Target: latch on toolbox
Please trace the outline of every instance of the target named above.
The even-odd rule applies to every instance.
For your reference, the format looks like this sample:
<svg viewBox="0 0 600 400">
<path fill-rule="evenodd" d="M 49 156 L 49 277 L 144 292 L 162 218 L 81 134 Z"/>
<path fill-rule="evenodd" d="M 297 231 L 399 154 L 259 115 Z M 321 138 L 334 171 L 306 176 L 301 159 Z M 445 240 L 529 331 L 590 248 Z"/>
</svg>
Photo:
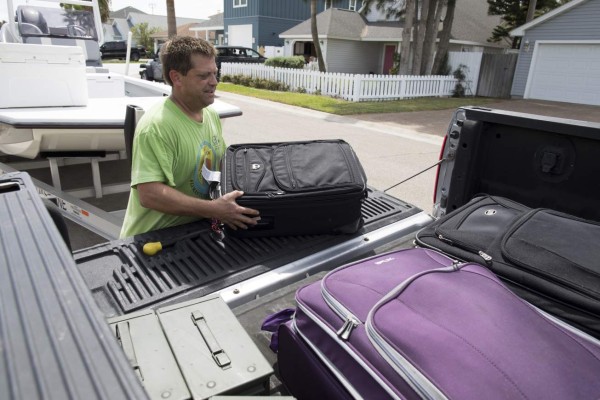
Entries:
<svg viewBox="0 0 600 400">
<path fill-rule="evenodd" d="M 143 381 L 143 377 L 137 358 L 131 335 L 129 322 L 126 321 L 118 323 L 115 327 L 116 332 L 116 337 L 124 352 L 126 356 L 134 370 L 137 374 L 139 378 Z"/>
<path fill-rule="evenodd" d="M 211 331 L 206 320 L 200 311 L 193 311 L 191 315 L 192 320 L 197 327 L 207 346 L 214 360 L 219 367 L 223 369 L 231 368 L 231 361 L 219 344 Z"/>
</svg>

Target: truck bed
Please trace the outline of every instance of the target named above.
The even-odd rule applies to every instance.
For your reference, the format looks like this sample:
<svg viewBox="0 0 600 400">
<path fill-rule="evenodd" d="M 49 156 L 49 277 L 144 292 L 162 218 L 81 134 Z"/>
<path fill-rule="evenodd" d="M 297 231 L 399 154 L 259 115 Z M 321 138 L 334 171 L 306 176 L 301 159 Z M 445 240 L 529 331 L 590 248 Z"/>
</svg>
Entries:
<svg viewBox="0 0 600 400">
<path fill-rule="evenodd" d="M 362 212 L 365 223 L 362 229 L 351 235 L 315 235 L 251 238 L 241 239 L 226 235 L 222 243 L 214 241 L 209 223 L 204 221 L 156 231 L 126 239 L 113 241 L 75 252 L 74 257 L 77 267 L 99 306 L 106 316 L 120 315 L 144 308 L 162 306 L 220 291 L 230 306 L 238 305 L 320 271 L 326 270 L 359 257 L 365 256 L 378 246 L 409 234 L 432 220 L 418 208 L 370 187 L 367 200 L 363 203 Z M 146 256 L 141 249 L 146 242 L 176 242 L 153 256 Z"/>
</svg>

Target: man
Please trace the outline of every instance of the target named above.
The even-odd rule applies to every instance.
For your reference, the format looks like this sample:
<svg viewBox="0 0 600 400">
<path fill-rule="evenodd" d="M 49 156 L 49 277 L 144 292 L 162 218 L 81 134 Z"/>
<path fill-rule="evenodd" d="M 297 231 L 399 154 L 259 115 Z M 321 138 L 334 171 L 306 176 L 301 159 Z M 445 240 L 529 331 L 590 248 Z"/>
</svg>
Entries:
<svg viewBox="0 0 600 400">
<path fill-rule="evenodd" d="M 218 170 L 226 147 L 222 135 L 222 130 L 218 114 L 207 106 L 214 102 L 217 81 L 216 52 L 213 46 L 204 40 L 188 37 L 176 37 L 162 45 L 160 55 L 165 80 L 172 88 L 172 95 L 146 112 L 137 125 L 133 147 L 131 182 L 131 191 L 121 234 L 122 238 L 162 228 L 191 222 L 201 218 L 216 218 L 233 229 L 245 229 L 259 220 L 258 211 L 240 206 L 235 202 L 244 192 L 235 191 L 211 201 L 209 194 L 209 185 L 202 175 L 203 165 L 210 170 Z"/>
</svg>

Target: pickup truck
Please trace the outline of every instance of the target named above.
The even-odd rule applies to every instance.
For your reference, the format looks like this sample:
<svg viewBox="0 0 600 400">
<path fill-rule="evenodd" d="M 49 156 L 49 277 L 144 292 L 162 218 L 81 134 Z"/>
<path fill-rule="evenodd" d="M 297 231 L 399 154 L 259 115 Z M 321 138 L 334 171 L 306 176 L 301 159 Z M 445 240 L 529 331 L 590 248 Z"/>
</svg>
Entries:
<svg viewBox="0 0 600 400">
<path fill-rule="evenodd" d="M 434 192 L 434 206 L 431 214 L 371 187 L 363 207 L 364 227 L 353 235 L 316 235 L 246 239 L 227 238 L 222 242 L 213 240 L 210 225 L 203 221 L 109 242 L 71 253 L 65 246 L 25 174 L 21 173 L 0 176 L 0 240 L 4 255 L 0 260 L 0 337 L 4 362 L 0 371 L 0 398 L 160 398 L 161 392 L 152 391 L 156 382 L 143 379 L 151 374 L 139 365 L 147 355 L 133 352 L 129 336 L 116 338 L 106 321 L 217 294 L 226 302 L 266 359 L 273 365 L 277 359 L 268 347 L 269 336 L 260 330 L 262 319 L 275 311 L 294 306 L 293 295 L 297 287 L 344 263 L 384 251 L 412 246 L 415 233 L 434 220 L 465 204 L 479 193 L 504 196 L 531 207 L 546 207 L 600 222 L 600 189 L 593 177 L 600 175 L 600 124 L 476 107 L 462 107 L 453 113 L 441 152 Z M 168 244 L 156 256 L 147 256 L 141 251 L 144 244 L 153 240 Z M 266 392 L 272 395 L 287 395 L 274 375 Z M 164 399 L 172 393 L 162 392 Z"/>
</svg>

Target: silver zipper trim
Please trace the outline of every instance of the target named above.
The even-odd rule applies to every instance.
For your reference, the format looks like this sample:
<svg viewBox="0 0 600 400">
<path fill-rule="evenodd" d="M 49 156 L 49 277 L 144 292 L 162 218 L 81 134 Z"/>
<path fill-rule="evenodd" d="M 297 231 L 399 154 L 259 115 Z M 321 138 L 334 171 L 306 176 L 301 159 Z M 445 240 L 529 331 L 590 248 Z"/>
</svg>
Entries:
<svg viewBox="0 0 600 400">
<path fill-rule="evenodd" d="M 361 358 L 357 356 L 355 352 L 351 350 L 345 341 L 339 339 L 335 333 L 311 311 L 300 303 L 298 303 L 298 308 L 308 316 L 311 321 L 315 323 L 329 336 L 358 363 L 390 396 L 392 399 L 399 400 L 404 400 L 396 394 L 372 369 Z M 306 339 L 301 330 L 296 327 L 294 319 L 294 325 L 298 333 L 304 338 L 307 343 L 310 343 L 309 339 Z"/>
<path fill-rule="evenodd" d="M 392 290 L 372 307 L 366 319 L 365 326 L 368 338 L 380 354 L 397 373 L 422 397 L 426 399 L 439 399 L 444 400 L 448 398 L 430 381 L 404 357 L 391 346 L 387 342 L 382 336 L 377 333 L 373 325 L 374 310 L 381 305 L 396 297 L 410 284 L 416 279 L 424 275 L 435 272 L 451 272 L 459 269 L 461 265 L 451 265 L 453 266 L 438 268 L 421 272 L 410 277 L 397 286 Z"/>
<path fill-rule="evenodd" d="M 293 328 L 304 341 L 315 353 L 319 358 L 335 376 L 345 389 L 349 391 L 352 397 L 356 399 L 364 399 L 346 378 L 318 347 L 313 344 L 298 328 L 294 319 L 293 322 Z"/>
<path fill-rule="evenodd" d="M 340 329 L 335 334 L 343 340 L 348 340 L 355 327 L 361 324 L 363 322 L 344 306 L 336 299 L 322 286 L 321 294 L 323 298 L 327 304 L 338 316 L 344 320 L 344 323 Z"/>
<path fill-rule="evenodd" d="M 566 330 L 584 340 L 590 342 L 590 344 L 600 347 L 600 340 L 586 333 L 571 325 L 548 313 L 532 304 L 525 301 L 526 300 L 520 299 L 522 300 L 536 311 L 543 317 L 547 319 L 551 322 Z"/>
</svg>

